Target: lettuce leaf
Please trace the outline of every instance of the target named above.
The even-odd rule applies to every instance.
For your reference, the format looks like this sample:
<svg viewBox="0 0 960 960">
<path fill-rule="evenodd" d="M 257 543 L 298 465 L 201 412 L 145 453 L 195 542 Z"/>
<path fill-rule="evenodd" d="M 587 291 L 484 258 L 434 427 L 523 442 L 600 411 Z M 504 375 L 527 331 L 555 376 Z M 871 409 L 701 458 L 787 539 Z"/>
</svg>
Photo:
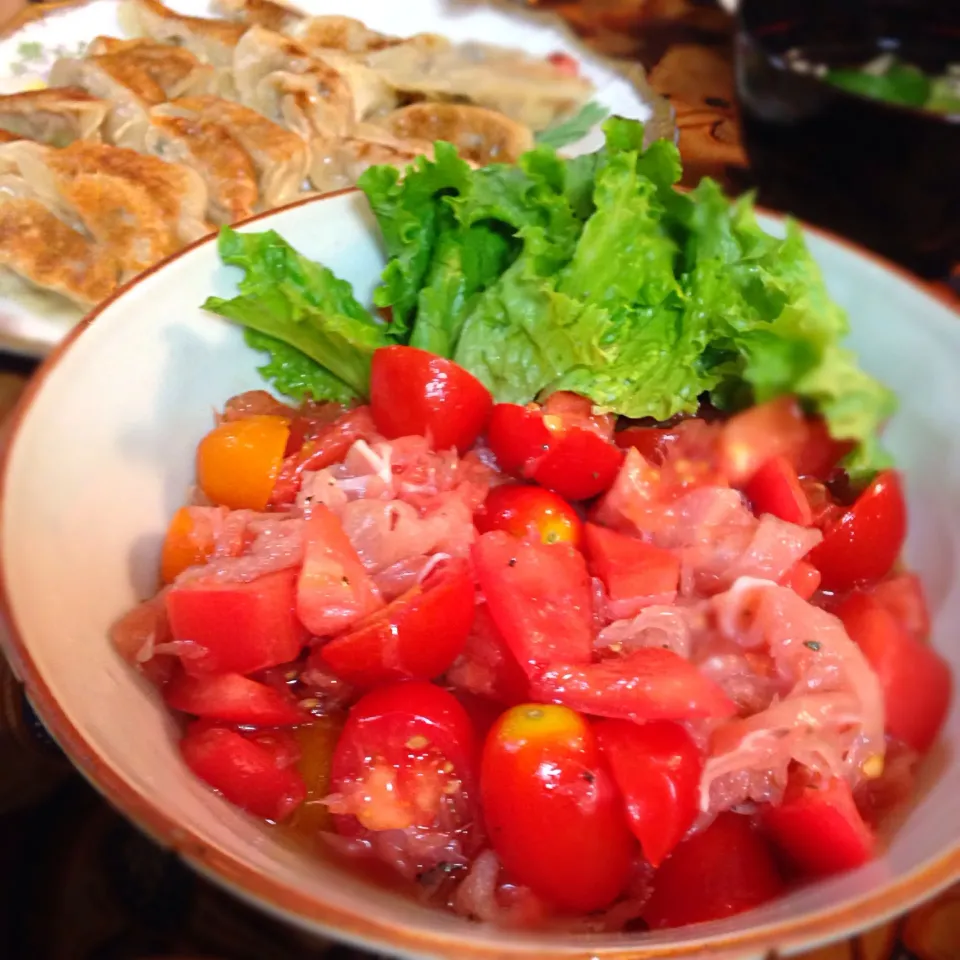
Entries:
<svg viewBox="0 0 960 960">
<path fill-rule="evenodd" d="M 299 350 L 281 340 L 247 328 L 244 332 L 246 342 L 254 349 L 265 352 L 268 356 L 268 361 L 258 369 L 262 377 L 274 387 L 278 393 L 298 403 L 303 403 L 310 400 L 318 402 L 329 401 L 346 404 L 358 399 L 358 394 L 322 366 Z"/>
</svg>

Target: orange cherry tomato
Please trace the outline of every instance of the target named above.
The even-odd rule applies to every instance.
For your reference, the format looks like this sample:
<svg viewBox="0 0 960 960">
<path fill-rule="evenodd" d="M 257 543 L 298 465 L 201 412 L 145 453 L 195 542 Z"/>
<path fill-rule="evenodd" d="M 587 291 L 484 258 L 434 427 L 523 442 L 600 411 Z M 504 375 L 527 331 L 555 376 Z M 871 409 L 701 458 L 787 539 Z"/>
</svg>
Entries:
<svg viewBox="0 0 960 960">
<path fill-rule="evenodd" d="M 188 507 L 182 507 L 174 514 L 167 531 L 162 548 L 161 557 L 161 576 L 164 583 L 169 584 L 182 572 L 190 567 L 205 563 L 213 552 L 215 544 L 211 524 L 196 523 L 195 511 Z"/>
<path fill-rule="evenodd" d="M 199 484 L 205 495 L 213 502 L 234 509 L 264 510 L 268 504 L 282 463 L 290 430 L 290 422 L 284 418 L 275 416 L 254 416 L 245 419 L 222 423 L 204 437 L 197 450 L 197 474 Z"/>
</svg>

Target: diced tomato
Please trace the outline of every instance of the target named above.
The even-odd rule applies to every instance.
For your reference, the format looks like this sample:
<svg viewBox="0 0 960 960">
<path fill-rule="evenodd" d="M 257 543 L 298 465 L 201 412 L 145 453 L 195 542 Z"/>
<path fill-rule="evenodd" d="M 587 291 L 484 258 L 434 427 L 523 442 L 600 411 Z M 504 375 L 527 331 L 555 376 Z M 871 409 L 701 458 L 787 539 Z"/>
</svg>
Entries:
<svg viewBox="0 0 960 960">
<path fill-rule="evenodd" d="M 879 582 L 871 591 L 873 597 L 916 639 L 924 641 L 929 637 L 931 628 L 930 615 L 922 582 L 915 573 L 899 573 Z"/>
<path fill-rule="evenodd" d="M 617 445 L 624 449 L 634 448 L 647 460 L 656 465 L 662 464 L 667 454 L 676 444 L 679 438 L 678 432 L 671 428 L 641 427 L 629 427 L 617 432 L 614 438 Z"/>
<path fill-rule="evenodd" d="M 290 427 L 288 419 L 272 416 L 254 416 L 243 419 L 223 422 L 202 439 L 197 450 L 197 481 L 206 496 L 214 503 L 237 509 L 245 508 L 258 511 L 264 510 L 270 501 L 274 486 L 282 464 Z"/>
<path fill-rule="evenodd" d="M 630 828 L 640 843 L 647 861 L 656 868 L 682 839 L 693 823 L 699 811 L 699 788 L 702 765 L 700 752 L 688 733 L 679 724 L 663 721 L 639 725 L 625 720 L 604 720 L 594 723 L 594 731 L 624 802 Z"/>
<path fill-rule="evenodd" d="M 141 673 L 154 685 L 162 688 L 175 674 L 179 668 L 179 661 L 172 655 L 153 653 L 156 645 L 170 643 L 173 639 L 166 610 L 165 593 L 161 592 L 154 597 L 137 605 L 111 627 L 110 638 L 116 650 L 125 661 Z"/>
<path fill-rule="evenodd" d="M 480 531 L 502 530 L 516 537 L 537 539 L 544 543 L 565 542 L 579 548 L 582 532 L 582 522 L 573 507 L 557 494 L 537 486 L 514 484 L 506 484 L 492 488 L 484 503 L 475 516 L 475 524 Z"/>
<path fill-rule="evenodd" d="M 707 828 L 683 841 L 661 865 L 653 880 L 653 893 L 642 915 L 652 929 L 663 929 L 725 918 L 756 907 L 779 896 L 783 890 L 783 883 L 766 840 L 746 816 L 725 811 Z"/>
<path fill-rule="evenodd" d="M 640 606 L 645 599 L 650 603 L 673 603 L 677 593 L 681 565 L 679 557 L 670 551 L 613 530 L 588 523 L 585 528 L 585 550 L 590 572 L 602 580 L 609 596 L 614 600 L 638 600 Z"/>
<path fill-rule="evenodd" d="M 183 655 L 183 667 L 189 674 L 236 673 L 245 674 L 295 660 L 307 640 L 307 632 L 296 616 L 296 571 L 286 570 L 266 575 L 249 582 L 224 582 L 202 579 L 172 586 L 166 593 L 166 608 L 174 640 L 190 641 L 196 645 L 189 655 Z"/>
<path fill-rule="evenodd" d="M 173 679 L 164 691 L 165 700 L 170 707 L 192 715 L 242 725 L 273 727 L 296 725 L 306 721 L 309 717 L 290 697 L 286 697 L 277 689 L 235 673 L 222 674 L 202 677 L 192 677 L 184 673 Z"/>
<path fill-rule="evenodd" d="M 547 61 L 557 68 L 559 72 L 571 76 L 579 76 L 579 63 L 575 58 L 564 52 L 553 52 L 546 57 Z"/>
<path fill-rule="evenodd" d="M 813 521 L 812 509 L 800 483 L 797 473 L 789 460 L 783 456 L 778 456 L 764 463 L 752 476 L 743 489 L 753 506 L 755 515 L 770 514 L 784 521 L 802 526 L 810 526 Z"/>
<path fill-rule="evenodd" d="M 312 653 L 311 658 L 318 657 L 339 677 L 362 689 L 401 679 L 430 680 L 442 674 L 462 651 L 473 622 L 476 605 L 473 580 L 466 561 L 451 561 L 436 569 L 421 585 L 417 585 L 397 599 Z"/>
<path fill-rule="evenodd" d="M 415 826 L 426 832 L 449 833 L 470 826 L 474 815 L 478 748 L 469 716 L 453 695 L 435 685 L 418 681 L 406 681 L 381 687 L 365 695 L 351 709 L 333 755 L 331 784 L 334 795 L 328 799 L 339 832 L 356 837 L 365 831 L 404 830 Z"/>
<path fill-rule="evenodd" d="M 807 419 L 807 439 L 793 463 L 797 472 L 801 477 L 810 477 L 822 481 L 828 479 L 835 470 L 840 461 L 853 449 L 854 444 L 849 441 L 836 440 L 831 437 L 825 420 L 820 416 Z"/>
<path fill-rule="evenodd" d="M 494 406 L 487 430 L 487 441 L 500 466 L 505 472 L 524 478 L 530 477 L 534 466 L 550 447 L 551 435 L 544 422 L 539 406 L 532 404 L 525 406 L 501 403 Z"/>
<path fill-rule="evenodd" d="M 479 380 L 453 362 L 420 349 L 406 346 L 382 347 L 374 353 L 371 369 L 370 399 L 374 421 L 379 431 L 389 439 L 414 434 L 426 435 L 438 451 L 456 447 L 461 454 L 469 450 L 486 426 L 493 408 L 492 396 Z"/>
<path fill-rule="evenodd" d="M 880 580 L 890 572 L 900 553 L 906 534 L 906 507 L 900 480 L 896 471 L 886 471 L 879 474 L 846 512 L 837 520 L 825 528 L 823 541 L 812 550 L 807 558 L 821 572 L 823 589 L 840 592 L 855 586 Z"/>
<path fill-rule="evenodd" d="M 574 664 L 553 660 L 534 677 L 532 691 L 536 699 L 565 705 L 588 714 L 643 722 L 654 720 L 681 720 L 698 717 L 728 717 L 736 713 L 736 707 L 713 681 L 702 675 L 694 665 L 672 651 L 658 647 L 649 647 L 636 650 L 622 657 L 594 663 Z"/>
<path fill-rule="evenodd" d="M 623 891 L 629 877 L 635 848 L 617 792 L 589 724 L 574 711 L 562 707 L 525 704 L 508 710 L 489 732 L 484 745 L 481 778 L 484 817 L 492 845 L 509 876 L 555 906 L 565 910 L 588 912 L 605 908 Z"/>
<path fill-rule="evenodd" d="M 808 433 L 803 413 L 794 397 L 784 396 L 766 403 L 752 407 L 732 417 L 722 428 L 719 451 L 722 470 L 732 485 L 739 487 L 746 483 L 763 464 L 775 457 L 784 456 L 795 463 L 807 443 Z"/>
<path fill-rule="evenodd" d="M 849 785 L 843 779 L 835 778 L 822 785 L 803 785 L 788 793 L 781 804 L 765 807 L 762 813 L 763 827 L 774 843 L 786 856 L 792 865 L 807 875 L 821 877 L 857 868 L 872 859 L 875 845 L 874 835 L 859 814 Z"/>
<path fill-rule="evenodd" d="M 228 801 L 252 814 L 276 822 L 284 820 L 302 803 L 306 792 L 302 778 L 295 768 L 279 765 L 279 753 L 232 730 L 200 721 L 189 727 L 179 746 L 184 760 L 193 773 L 224 796 Z"/>
<path fill-rule="evenodd" d="M 383 602 L 375 585 L 345 533 L 337 517 L 324 505 L 316 504 L 306 523 L 306 541 L 303 566 L 300 571 L 297 587 L 297 612 L 304 625 L 316 636 L 329 636 L 346 629 L 383 606 Z"/>
<path fill-rule="evenodd" d="M 527 670 L 555 661 L 577 664 L 589 662 L 592 646 L 592 601 L 587 570 L 582 555 L 567 543 L 546 544 L 519 540 L 503 532 L 496 531 L 482 535 L 472 550 L 477 576 L 494 622 L 517 660 Z"/>
<path fill-rule="evenodd" d="M 821 578 L 818 570 L 811 564 L 801 559 L 792 567 L 783 580 L 783 585 L 788 587 L 804 599 L 809 600 L 813 597 L 819 588 Z"/>
<path fill-rule="evenodd" d="M 949 667 L 933 648 L 915 638 L 878 599 L 863 593 L 853 593 L 836 608 L 835 613 L 842 621 L 849 635 L 860 647 L 879 679 L 883 691 L 887 733 L 921 753 L 929 749 L 937 737 L 946 717 L 952 692 L 952 681 Z"/>
</svg>

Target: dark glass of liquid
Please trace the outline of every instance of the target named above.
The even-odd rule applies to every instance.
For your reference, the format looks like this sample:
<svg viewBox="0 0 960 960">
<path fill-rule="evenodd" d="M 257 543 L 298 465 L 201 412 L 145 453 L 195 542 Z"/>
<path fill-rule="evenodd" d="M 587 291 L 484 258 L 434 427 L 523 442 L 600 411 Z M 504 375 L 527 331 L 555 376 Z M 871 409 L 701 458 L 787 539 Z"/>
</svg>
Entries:
<svg viewBox="0 0 960 960">
<path fill-rule="evenodd" d="M 821 77 L 822 68 L 860 66 L 887 52 L 935 76 L 960 63 L 960 0 L 741 0 L 736 38 L 736 70 L 745 144 L 762 202 L 844 235 L 930 278 L 944 277 L 960 259 L 960 115 L 941 114 L 872 99 L 835 87 Z"/>
</svg>

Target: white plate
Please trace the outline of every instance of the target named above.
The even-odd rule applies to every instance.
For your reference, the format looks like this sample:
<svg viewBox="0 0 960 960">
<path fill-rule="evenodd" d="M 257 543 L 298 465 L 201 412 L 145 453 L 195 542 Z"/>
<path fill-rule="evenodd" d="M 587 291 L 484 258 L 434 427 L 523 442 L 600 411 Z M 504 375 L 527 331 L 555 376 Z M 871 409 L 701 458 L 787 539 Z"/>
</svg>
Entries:
<svg viewBox="0 0 960 960">
<path fill-rule="evenodd" d="M 637 67 L 631 68 L 630 76 L 590 51 L 557 16 L 527 10 L 515 3 L 492 3 L 467 0 L 417 0 L 411 4 L 393 0 L 303 0 L 295 5 L 309 14 L 347 14 L 380 31 L 397 35 L 430 32 L 441 34 L 455 41 L 473 40 L 514 47 L 538 56 L 561 50 L 578 58 L 582 71 L 596 86 L 595 100 L 612 113 L 646 122 L 653 114 L 649 93 L 639 88 L 643 72 Z M 79 5 L 51 11 L 0 42 L 0 93 L 14 92 L 41 83 L 58 55 L 76 55 L 82 44 L 99 35 L 130 36 L 127 4 L 116 0 L 90 0 Z M 50 351 L 80 318 L 81 312 L 59 297 L 41 293 L 11 295 L 14 285 L 0 278 L 0 349 L 41 357 Z M 170 7 L 195 16 L 215 16 L 211 0 L 171 0 Z M 591 151 L 603 144 L 599 125 L 587 137 L 563 151 L 570 156 Z M 34 58 L 24 55 L 41 51 L 42 55 Z"/>
</svg>

